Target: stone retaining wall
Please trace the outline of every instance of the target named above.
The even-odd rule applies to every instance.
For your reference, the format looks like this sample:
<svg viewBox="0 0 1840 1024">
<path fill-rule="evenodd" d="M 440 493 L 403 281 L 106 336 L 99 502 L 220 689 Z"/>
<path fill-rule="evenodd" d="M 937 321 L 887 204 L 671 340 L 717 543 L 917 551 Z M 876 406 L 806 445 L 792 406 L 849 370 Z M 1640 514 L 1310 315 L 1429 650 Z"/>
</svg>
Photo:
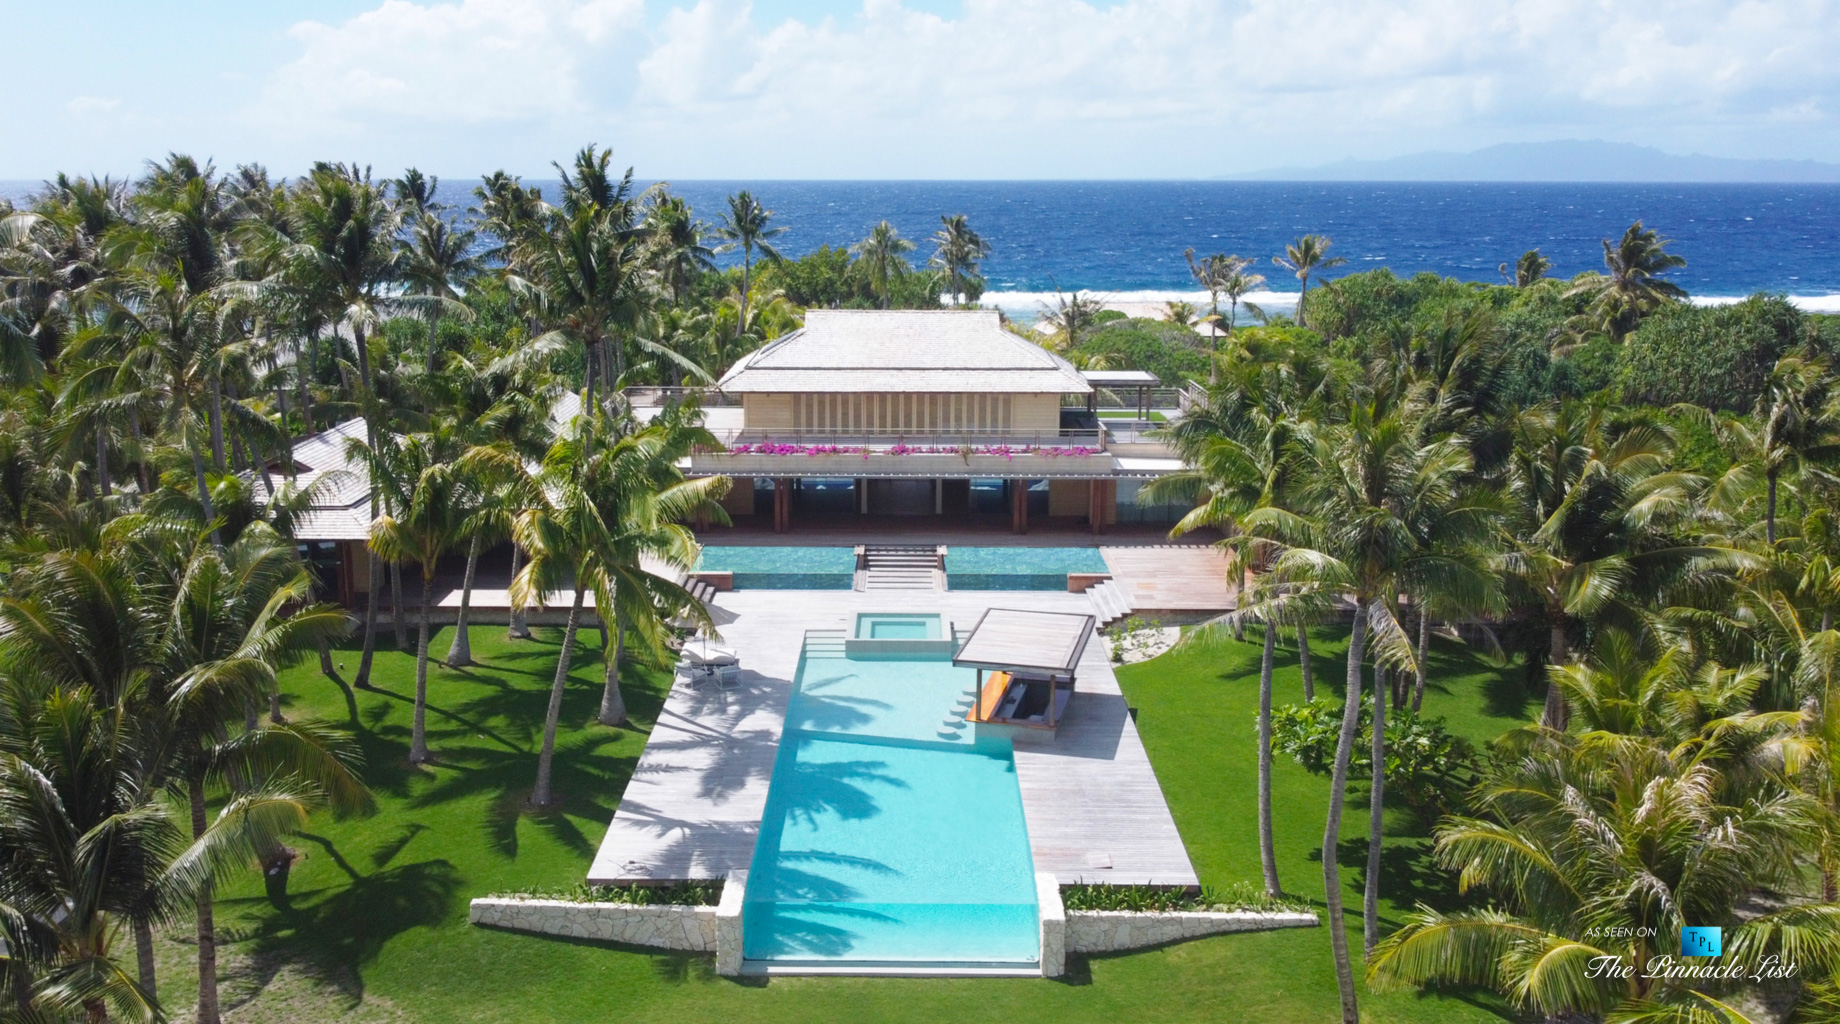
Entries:
<svg viewBox="0 0 1840 1024">
<path fill-rule="evenodd" d="M 527 932 L 590 939 L 679 951 L 712 952 L 718 948 L 718 907 L 679 905 L 644 905 L 613 903 L 580 903 L 558 900 L 493 898 L 471 900 L 469 918 L 472 924 Z"/>
<path fill-rule="evenodd" d="M 1139 949 L 1218 934 L 1316 926 L 1321 924 L 1315 914 L 1294 912 L 1156 912 L 1066 911 L 1065 948 L 1067 953 L 1105 953 Z"/>
</svg>

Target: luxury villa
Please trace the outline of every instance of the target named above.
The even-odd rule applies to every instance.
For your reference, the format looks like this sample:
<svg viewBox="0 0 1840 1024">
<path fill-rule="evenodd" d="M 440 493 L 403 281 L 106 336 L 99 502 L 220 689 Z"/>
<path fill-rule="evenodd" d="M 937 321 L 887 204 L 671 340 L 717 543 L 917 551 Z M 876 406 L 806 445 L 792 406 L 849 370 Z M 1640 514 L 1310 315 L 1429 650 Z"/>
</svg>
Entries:
<svg viewBox="0 0 1840 1024">
<path fill-rule="evenodd" d="M 1117 949 L 1220 931 L 1314 923 L 1199 915 L 1111 932 L 1081 931 L 1061 906 L 1060 887 L 1085 882 L 1196 888 L 1196 876 L 1096 630 L 1133 612 L 1189 622 L 1234 606 L 1225 560 L 1201 538 L 1171 543 L 1166 526 L 1185 510 L 1139 504 L 1143 482 L 1181 468 L 1153 432 L 1176 405 L 1150 374 L 1086 372 L 1003 326 L 996 312 L 808 311 L 804 326 L 745 357 L 700 396 L 705 423 L 722 447 L 689 456 L 686 473 L 734 479 L 725 507 L 735 527 L 700 529 L 701 560 L 687 571 L 664 567 L 708 605 L 719 633 L 686 642 L 674 681 L 586 877 L 593 884 L 721 883 L 720 908 L 562 907 L 487 899 L 474 901 L 475 922 L 714 953 L 720 973 L 1061 974 L 1068 951 Z M 368 500 L 358 476 L 341 472 L 356 421 L 295 445 L 301 478 L 324 478 L 319 500 L 298 522 L 297 535 L 341 600 L 355 604 L 367 582 Z M 504 552 L 487 553 L 471 601 L 479 622 L 504 612 Z M 626 396 L 645 418 L 680 395 L 637 388 Z"/>
</svg>

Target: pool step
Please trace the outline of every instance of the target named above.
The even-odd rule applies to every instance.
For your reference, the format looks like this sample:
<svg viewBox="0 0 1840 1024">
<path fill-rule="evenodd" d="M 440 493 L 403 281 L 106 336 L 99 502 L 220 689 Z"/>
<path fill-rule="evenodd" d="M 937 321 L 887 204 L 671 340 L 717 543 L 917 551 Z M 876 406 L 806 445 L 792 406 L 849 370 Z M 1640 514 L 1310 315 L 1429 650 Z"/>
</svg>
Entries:
<svg viewBox="0 0 1840 1024">
<path fill-rule="evenodd" d="M 872 544 L 865 546 L 866 571 L 864 575 L 864 589 L 871 591 L 906 590 L 938 590 L 938 549 L 932 546 L 912 545 L 886 545 Z"/>
<path fill-rule="evenodd" d="M 1132 614 L 1134 607 L 1129 595 L 1113 580 L 1104 580 L 1088 588 L 1085 592 L 1093 604 L 1099 627 L 1103 628 Z"/>
</svg>

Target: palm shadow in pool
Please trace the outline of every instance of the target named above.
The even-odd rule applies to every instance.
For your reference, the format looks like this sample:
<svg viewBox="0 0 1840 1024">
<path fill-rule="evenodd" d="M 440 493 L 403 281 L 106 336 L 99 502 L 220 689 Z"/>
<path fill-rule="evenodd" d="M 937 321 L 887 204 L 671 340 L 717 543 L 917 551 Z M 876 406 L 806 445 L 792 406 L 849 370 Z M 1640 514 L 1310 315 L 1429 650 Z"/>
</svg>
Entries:
<svg viewBox="0 0 1840 1024">
<path fill-rule="evenodd" d="M 862 935 L 846 925 L 852 922 L 891 922 L 897 920 L 890 915 L 856 906 L 836 905 L 759 903 L 748 906 L 746 926 L 751 934 L 765 937 L 757 946 L 746 946 L 746 955 L 752 959 L 842 958 L 853 951 Z"/>
<path fill-rule="evenodd" d="M 861 890 L 839 878 L 822 873 L 825 868 L 850 870 L 863 873 L 888 876 L 899 875 L 898 871 L 881 861 L 871 858 L 813 850 L 781 851 L 776 854 L 768 877 L 755 884 L 750 893 L 763 899 L 797 901 L 850 902 L 863 896 Z"/>
<path fill-rule="evenodd" d="M 873 712 L 890 710 L 893 704 L 871 698 L 826 692 L 829 688 L 850 686 L 860 678 L 852 673 L 803 682 L 788 706 L 786 728 L 820 731 L 851 731 L 868 725 L 876 718 Z"/>
<path fill-rule="evenodd" d="M 790 785 L 781 787 L 779 809 L 783 818 L 816 827 L 820 816 L 829 814 L 845 820 L 863 820 L 881 814 L 881 806 L 865 785 L 874 784 L 903 789 L 909 788 L 907 781 L 887 772 L 887 762 L 879 760 L 864 760 L 813 762 L 800 760 L 791 765 Z"/>
</svg>

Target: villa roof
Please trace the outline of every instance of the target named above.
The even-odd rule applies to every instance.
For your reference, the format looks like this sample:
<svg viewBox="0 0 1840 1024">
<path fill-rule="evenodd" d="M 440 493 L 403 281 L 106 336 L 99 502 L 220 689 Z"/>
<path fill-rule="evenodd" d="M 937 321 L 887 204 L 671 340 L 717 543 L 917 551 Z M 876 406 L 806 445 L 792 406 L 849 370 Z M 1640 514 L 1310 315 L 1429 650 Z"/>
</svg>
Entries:
<svg viewBox="0 0 1840 1024">
<path fill-rule="evenodd" d="M 992 608 L 985 612 L 953 659 L 955 665 L 999 670 L 1032 669 L 1070 677 L 1078 663 L 1095 626 L 1095 617 L 1088 614 Z"/>
<path fill-rule="evenodd" d="M 1050 393 L 1089 393 L 1093 388 L 1068 361 L 1003 328 L 997 311 L 815 310 L 806 311 L 804 326 L 741 358 L 722 378 L 718 388 L 731 394 L 811 392 Z"/>
</svg>

